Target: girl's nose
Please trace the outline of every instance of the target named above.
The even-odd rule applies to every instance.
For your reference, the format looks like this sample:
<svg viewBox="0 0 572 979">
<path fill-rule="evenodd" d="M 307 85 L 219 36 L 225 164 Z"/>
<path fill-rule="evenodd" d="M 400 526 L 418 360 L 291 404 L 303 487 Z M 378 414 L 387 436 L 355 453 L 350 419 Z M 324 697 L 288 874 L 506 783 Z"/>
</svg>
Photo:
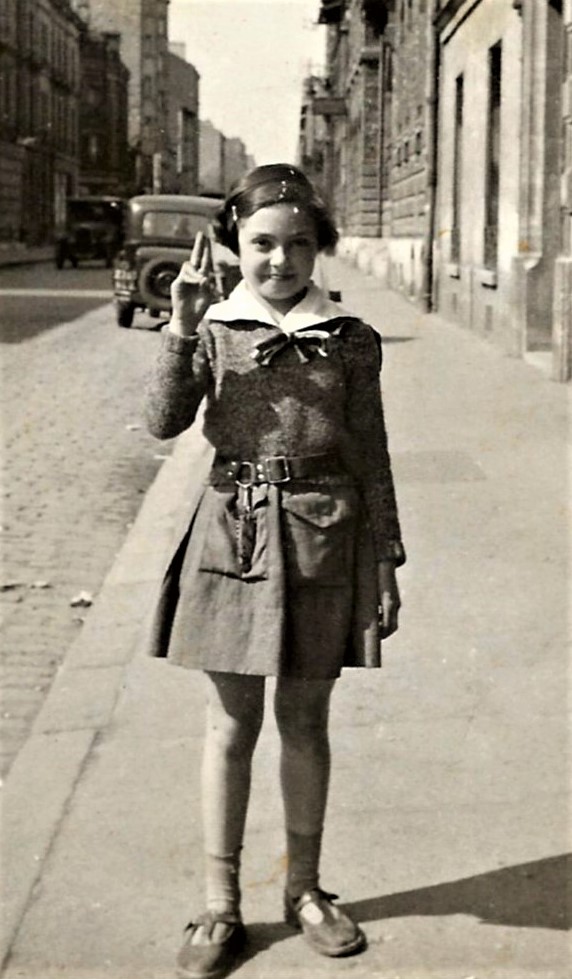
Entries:
<svg viewBox="0 0 572 979">
<path fill-rule="evenodd" d="M 278 268 L 283 266 L 287 262 L 288 258 L 287 254 L 286 249 L 281 246 L 278 246 L 272 250 L 271 262 L 272 266 Z"/>
</svg>

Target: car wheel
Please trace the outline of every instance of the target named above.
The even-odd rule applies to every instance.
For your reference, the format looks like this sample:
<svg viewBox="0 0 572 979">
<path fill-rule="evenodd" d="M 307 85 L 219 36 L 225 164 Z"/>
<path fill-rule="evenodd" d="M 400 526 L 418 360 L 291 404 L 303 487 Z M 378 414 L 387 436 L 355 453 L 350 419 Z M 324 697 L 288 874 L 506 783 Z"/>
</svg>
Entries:
<svg viewBox="0 0 572 979">
<path fill-rule="evenodd" d="M 125 301 L 118 301 L 116 304 L 116 313 L 117 323 L 120 327 L 129 328 L 132 326 L 135 310 L 135 306 L 133 303 Z"/>
<path fill-rule="evenodd" d="M 142 268 L 139 279 L 139 290 L 146 306 L 159 311 L 169 310 L 171 306 L 170 288 L 173 281 L 178 275 L 181 265 L 172 259 L 157 257 L 147 262 Z"/>
</svg>

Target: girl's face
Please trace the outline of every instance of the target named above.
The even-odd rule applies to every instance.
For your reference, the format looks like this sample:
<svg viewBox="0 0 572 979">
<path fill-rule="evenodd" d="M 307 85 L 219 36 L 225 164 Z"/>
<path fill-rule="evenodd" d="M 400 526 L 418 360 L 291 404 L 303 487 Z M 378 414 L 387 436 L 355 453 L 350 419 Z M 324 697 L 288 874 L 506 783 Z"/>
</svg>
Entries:
<svg viewBox="0 0 572 979">
<path fill-rule="evenodd" d="M 297 206 L 287 202 L 263 207 L 247 218 L 240 218 L 238 224 L 238 238 L 241 272 L 247 284 L 253 292 L 282 314 L 287 313 L 300 299 L 311 278 L 318 249 L 316 226 L 313 217 Z"/>
</svg>

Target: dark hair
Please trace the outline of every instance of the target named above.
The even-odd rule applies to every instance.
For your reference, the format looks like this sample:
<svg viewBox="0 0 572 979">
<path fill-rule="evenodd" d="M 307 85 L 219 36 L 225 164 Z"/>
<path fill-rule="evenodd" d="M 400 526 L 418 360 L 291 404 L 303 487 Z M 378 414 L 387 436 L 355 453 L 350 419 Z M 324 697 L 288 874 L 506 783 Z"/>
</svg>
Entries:
<svg viewBox="0 0 572 979">
<path fill-rule="evenodd" d="M 219 242 L 231 249 L 234 254 L 239 255 L 238 236 L 238 221 L 242 218 L 247 218 L 263 207 L 281 203 L 295 204 L 307 211 L 315 221 L 318 246 L 318 251 L 334 251 L 339 235 L 325 204 L 309 180 L 300 169 L 288 164 L 269 164 L 257 167 L 245 174 L 232 188 L 214 222 L 214 231 Z"/>
</svg>

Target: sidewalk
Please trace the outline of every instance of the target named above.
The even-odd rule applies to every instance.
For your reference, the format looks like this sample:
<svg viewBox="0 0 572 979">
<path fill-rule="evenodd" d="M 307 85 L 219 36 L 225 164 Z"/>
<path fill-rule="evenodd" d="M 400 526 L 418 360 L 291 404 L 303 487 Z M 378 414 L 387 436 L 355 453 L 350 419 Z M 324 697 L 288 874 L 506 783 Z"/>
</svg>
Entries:
<svg viewBox="0 0 572 979">
<path fill-rule="evenodd" d="M 27 247 L 20 243 L 0 243 L 0 268 L 18 265 L 22 265 L 53 261 L 54 259 L 54 245 L 35 246 Z"/>
<path fill-rule="evenodd" d="M 364 924 L 370 947 L 363 956 L 337 961 L 317 957 L 280 921 L 284 850 L 277 772 L 278 747 L 270 700 L 256 759 L 244 857 L 244 912 L 251 936 L 251 956 L 233 975 L 247 979 L 569 979 L 572 969 L 566 905 L 570 760 L 567 723 L 568 539 L 566 460 L 570 391 L 459 328 L 426 316 L 354 269 L 332 261 L 329 279 L 348 307 L 381 328 L 386 341 L 383 389 L 408 560 L 400 575 L 403 603 L 402 628 L 385 646 L 382 672 L 348 671 L 337 684 L 332 707 L 333 776 L 323 858 L 323 885 L 341 892 L 344 902 Z M 203 908 L 198 783 L 203 721 L 200 677 L 142 656 L 145 623 L 180 499 L 193 488 L 207 461 L 202 437 L 193 430 L 181 438 L 172 457 L 165 462 L 6 783 L 2 821 L 6 979 L 171 979 L 184 924 Z"/>
</svg>

